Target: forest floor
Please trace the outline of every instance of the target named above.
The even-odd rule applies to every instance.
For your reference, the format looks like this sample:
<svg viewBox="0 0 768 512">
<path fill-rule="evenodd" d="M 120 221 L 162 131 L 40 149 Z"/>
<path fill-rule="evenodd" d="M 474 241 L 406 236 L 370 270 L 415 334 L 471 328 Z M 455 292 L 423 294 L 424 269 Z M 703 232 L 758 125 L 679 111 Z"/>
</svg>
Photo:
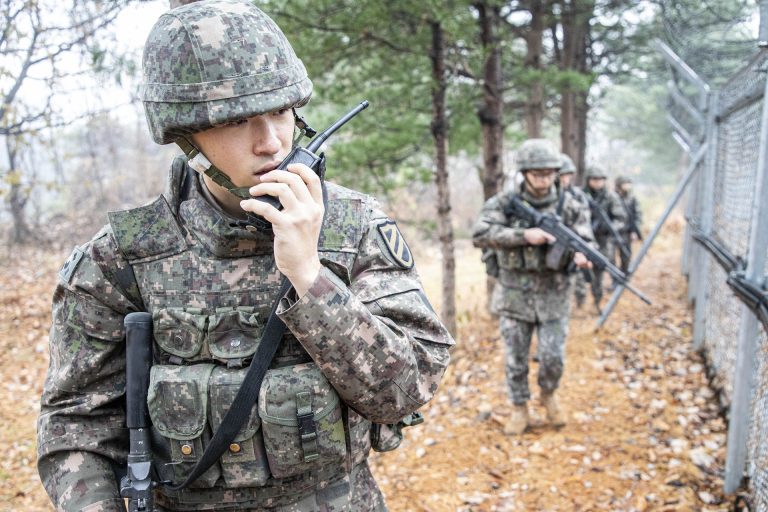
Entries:
<svg viewBox="0 0 768 512">
<path fill-rule="evenodd" d="M 505 436 L 501 431 L 510 414 L 503 369 L 503 349 L 495 322 L 485 310 L 485 278 L 478 252 L 464 242 L 457 245 L 459 325 L 451 363 L 437 396 L 424 410 L 425 424 L 405 430 L 406 438 L 398 451 L 372 455 L 372 466 L 392 511 L 515 511 L 598 510 L 629 511 L 728 510 L 731 502 L 722 493 L 726 430 L 715 393 L 708 386 L 704 361 L 691 347 L 691 313 L 687 306 L 685 279 L 679 273 L 682 221 L 671 221 L 635 276 L 633 283 L 654 301 L 647 307 L 627 292 L 603 328 L 595 332 L 596 316 L 592 307 L 574 311 L 566 347 L 567 361 L 559 395 L 569 421 L 561 430 L 545 425 L 543 409 L 537 404 L 536 363 L 530 365 L 532 427 L 521 436 Z M 47 337 L 50 315 L 50 298 L 59 267 L 69 253 L 69 249 L 16 249 L 0 259 L 0 378 L 2 385 L 0 444 L 5 454 L 0 462 L 0 511 L 40 511 L 51 510 L 35 469 L 35 421 L 48 358 Z M 424 253 L 417 261 L 432 302 L 439 306 L 439 260 Z"/>
</svg>

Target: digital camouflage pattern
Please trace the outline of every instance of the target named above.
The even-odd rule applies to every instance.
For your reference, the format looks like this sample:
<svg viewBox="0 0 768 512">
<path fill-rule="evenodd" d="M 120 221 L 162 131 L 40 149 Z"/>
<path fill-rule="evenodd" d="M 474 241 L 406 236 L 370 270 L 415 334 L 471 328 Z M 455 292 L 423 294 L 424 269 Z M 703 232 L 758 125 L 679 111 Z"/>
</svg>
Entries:
<svg viewBox="0 0 768 512">
<path fill-rule="evenodd" d="M 490 248 L 496 251 L 500 267 L 499 284 L 493 292 L 492 307 L 494 313 L 529 322 L 546 321 L 568 316 L 569 309 L 570 276 L 564 271 L 565 264 L 558 271 L 545 267 L 546 254 L 553 246 L 531 246 L 525 241 L 523 233 L 529 226 L 525 221 L 515 218 L 508 218 L 504 212 L 504 206 L 516 191 L 505 191 L 487 200 L 473 229 L 473 242 L 477 247 Z M 561 220 L 586 240 L 593 240 L 586 207 L 566 190 L 561 209 Z M 558 205 L 558 195 L 554 186 L 551 193 L 542 199 L 535 199 L 525 191 L 519 195 L 537 210 L 555 213 Z"/>
<path fill-rule="evenodd" d="M 505 373 L 511 400 L 515 405 L 525 404 L 531 397 L 528 382 L 529 360 L 528 356 L 534 329 L 537 335 L 537 355 L 539 359 L 539 366 L 537 378 L 538 385 L 543 393 L 550 393 L 555 391 L 558 387 L 564 368 L 565 353 L 564 348 L 568 327 L 568 321 L 567 317 L 536 323 L 522 321 L 502 315 L 500 319 L 500 333 L 505 345 Z"/>
<path fill-rule="evenodd" d="M 625 229 L 627 217 L 618 195 L 606 187 L 596 190 L 586 186 L 586 192 L 593 200 L 607 215 L 614 229 L 620 233 Z M 609 230 L 596 221 L 597 216 L 593 211 L 591 214 L 593 230 L 600 252 L 610 260 L 614 262 L 614 255 L 617 249 L 617 245 Z M 605 271 L 601 269 L 593 269 L 592 292 L 597 304 L 603 298 L 603 278 Z"/>
<path fill-rule="evenodd" d="M 631 257 L 632 244 L 633 240 L 632 236 L 634 229 L 640 230 L 642 225 L 642 211 L 635 195 L 630 191 L 624 192 L 619 189 L 620 185 L 633 182 L 630 178 L 621 176 L 616 179 L 616 191 L 627 218 L 623 228 L 619 232 L 626 246 L 629 250 L 629 256 L 620 251 L 618 253 L 620 260 L 620 268 L 627 273 Z"/>
<path fill-rule="evenodd" d="M 575 165 L 573 161 L 569 155 L 562 153 L 561 156 L 562 160 L 562 164 L 558 174 L 574 174 L 577 170 Z"/>
<path fill-rule="evenodd" d="M 174 9 L 162 15 L 153 28 L 146 42 L 143 59 L 144 82 L 140 93 L 153 140 L 160 144 L 167 144 L 178 138 L 222 124 L 285 108 L 298 107 L 310 100 L 312 85 L 305 68 L 281 30 L 272 20 L 250 2 L 234 0 L 204 0 Z"/>
<path fill-rule="evenodd" d="M 84 246 L 68 281 L 61 280 L 54 295 L 50 342 L 51 362 L 44 389 L 38 427 L 39 472 L 47 491 L 59 510 L 123 510 L 111 464 L 124 465 L 128 447 L 124 413 L 124 314 L 144 308 L 154 317 L 155 358 L 149 403 L 157 433 L 157 461 L 176 460 L 180 465 L 161 466 L 161 475 L 178 481 L 199 456 L 229 404 L 256 347 L 282 278 L 275 266 L 270 234 L 233 227 L 232 220 L 206 200 L 199 177 L 195 175 L 189 199 L 181 200 L 174 177 L 166 194 L 147 206 L 110 216 L 111 224 Z M 266 402 L 291 409 L 289 393 L 301 404 L 308 385 L 305 377 L 288 380 L 293 386 L 275 385 L 265 398 L 264 418 L 255 407 L 232 449 L 194 487 L 177 492 L 158 488 L 155 501 L 164 510 L 263 510 L 318 510 L 302 503 L 328 503 L 326 510 L 385 510 L 382 498 L 366 467 L 371 422 L 393 423 L 422 406 L 433 396 L 449 359 L 448 348 L 454 343 L 425 298 L 415 267 L 406 269 L 389 254 L 377 226 L 390 221 L 370 197 L 327 183 L 328 206 L 319 246 L 324 267 L 315 283 L 303 297 L 285 296 L 277 312 L 288 327 L 271 367 L 274 371 L 316 365 L 309 400 L 317 428 L 325 431 L 323 442 L 338 451 L 340 437 L 345 438 L 345 458 L 282 480 L 272 475 L 260 486 L 266 472 L 282 453 L 266 454 L 264 441 L 284 439 L 285 433 L 273 434 L 271 420 L 292 412 L 274 412 Z M 340 412 L 344 421 L 342 430 L 337 426 Z M 341 410 L 331 406 L 335 396 Z M 176 160 L 173 171 L 184 169 Z M 296 456 L 296 444 L 287 455 Z"/>
<path fill-rule="evenodd" d="M 563 163 L 560 152 L 552 142 L 546 139 L 527 139 L 517 151 L 516 158 L 517 170 L 521 172 L 531 169 L 560 169 Z"/>
<path fill-rule="evenodd" d="M 554 391 L 558 386 L 564 363 L 564 348 L 570 305 L 571 279 L 565 268 L 573 253 L 568 252 L 560 258 L 561 264 L 558 269 L 548 268 L 546 262 L 548 254 L 556 246 L 550 245 L 532 246 L 525 241 L 524 232 L 529 226 L 526 221 L 505 216 L 504 207 L 516 191 L 506 191 L 498 194 L 487 201 L 473 230 L 473 242 L 475 246 L 495 250 L 499 266 L 499 274 L 491 303 L 492 310 L 501 317 L 500 330 L 506 349 L 506 374 L 511 400 L 518 405 L 525 403 L 530 397 L 527 382 L 529 348 L 534 329 L 538 331 L 539 383 L 543 391 Z M 540 211 L 560 214 L 562 221 L 586 240 L 592 240 L 592 236 L 587 206 L 568 191 L 559 192 L 554 186 L 544 198 L 534 198 L 525 189 L 524 183 L 519 195 L 534 208 Z"/>
</svg>

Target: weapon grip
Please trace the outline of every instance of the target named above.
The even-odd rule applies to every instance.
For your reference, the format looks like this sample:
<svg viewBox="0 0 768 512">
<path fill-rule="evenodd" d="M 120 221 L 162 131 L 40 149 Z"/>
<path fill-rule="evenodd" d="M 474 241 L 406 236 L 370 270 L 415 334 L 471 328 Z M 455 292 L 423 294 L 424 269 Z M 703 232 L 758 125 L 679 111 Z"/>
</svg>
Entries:
<svg viewBox="0 0 768 512">
<path fill-rule="evenodd" d="M 144 312 L 134 312 L 125 316 L 124 323 L 126 331 L 126 423 L 128 428 L 149 428 L 148 413 L 146 400 L 152 361 L 152 314 Z"/>
</svg>

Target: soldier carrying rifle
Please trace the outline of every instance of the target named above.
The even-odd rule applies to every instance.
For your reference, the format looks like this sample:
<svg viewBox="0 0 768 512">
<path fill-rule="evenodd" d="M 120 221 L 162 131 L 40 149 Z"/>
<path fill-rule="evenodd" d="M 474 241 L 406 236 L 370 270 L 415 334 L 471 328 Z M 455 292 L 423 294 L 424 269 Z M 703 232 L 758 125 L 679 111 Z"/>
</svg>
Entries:
<svg viewBox="0 0 768 512">
<path fill-rule="evenodd" d="M 492 310 L 500 316 L 500 333 L 506 349 L 506 378 L 513 407 L 512 414 L 503 431 L 509 435 L 522 434 L 529 424 L 527 403 L 531 396 L 528 385 L 528 356 L 534 329 L 537 335 L 540 363 L 538 375 L 541 403 L 545 409 L 548 422 L 555 427 L 565 424 L 565 416 L 556 397 L 564 366 L 564 348 L 570 308 L 571 284 L 570 270 L 574 267 L 587 268 L 591 265 L 583 253 L 571 250 L 548 232 L 532 225 L 531 221 L 510 211 L 509 206 L 514 198 L 530 206 L 534 211 L 554 214 L 585 240 L 593 240 L 589 220 L 588 207 L 571 193 L 556 186 L 557 173 L 563 162 L 560 151 L 549 141 L 542 139 L 530 139 L 521 146 L 517 155 L 517 170 L 523 174 L 524 180 L 518 189 L 501 192 L 486 202 L 473 229 L 473 241 L 475 246 L 494 250 L 499 269 L 497 284 L 492 297 Z"/>
</svg>

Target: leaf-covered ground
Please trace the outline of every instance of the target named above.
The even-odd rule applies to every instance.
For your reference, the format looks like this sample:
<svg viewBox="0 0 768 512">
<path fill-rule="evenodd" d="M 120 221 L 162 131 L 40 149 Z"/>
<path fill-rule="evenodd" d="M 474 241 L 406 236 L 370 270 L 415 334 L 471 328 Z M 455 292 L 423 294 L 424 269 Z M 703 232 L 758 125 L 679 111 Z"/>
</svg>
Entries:
<svg viewBox="0 0 768 512">
<path fill-rule="evenodd" d="M 502 351 L 496 324 L 485 311 L 484 278 L 478 252 L 460 243 L 458 269 L 459 331 L 451 365 L 435 400 L 425 409 L 426 423 L 406 431 L 406 440 L 397 452 L 373 455 L 374 467 L 392 511 L 633 510 L 728 510 L 728 503 L 721 491 L 726 426 L 719 414 L 716 395 L 708 387 L 702 358 L 691 350 L 691 327 L 684 280 L 679 273 L 681 224 L 668 228 L 637 274 L 635 284 L 655 301 L 649 308 L 627 293 L 603 329 L 594 333 L 595 317 L 591 309 L 575 312 L 571 324 L 561 396 L 569 421 L 558 431 L 543 424 L 543 410 L 532 401 L 533 428 L 520 437 L 506 437 L 501 430 L 511 411 L 504 382 Z M 51 294 L 57 271 L 68 250 L 16 249 L 0 258 L 0 274 L 0 379 L 2 386 L 0 445 L 5 449 L 0 464 L 0 511 L 50 510 L 35 469 L 35 421 L 47 360 L 47 338 Z M 439 292 L 439 263 L 425 254 L 417 261 L 432 298 Z M 532 362 L 530 380 L 535 399 L 538 395 L 535 377 L 536 364 Z"/>
</svg>

